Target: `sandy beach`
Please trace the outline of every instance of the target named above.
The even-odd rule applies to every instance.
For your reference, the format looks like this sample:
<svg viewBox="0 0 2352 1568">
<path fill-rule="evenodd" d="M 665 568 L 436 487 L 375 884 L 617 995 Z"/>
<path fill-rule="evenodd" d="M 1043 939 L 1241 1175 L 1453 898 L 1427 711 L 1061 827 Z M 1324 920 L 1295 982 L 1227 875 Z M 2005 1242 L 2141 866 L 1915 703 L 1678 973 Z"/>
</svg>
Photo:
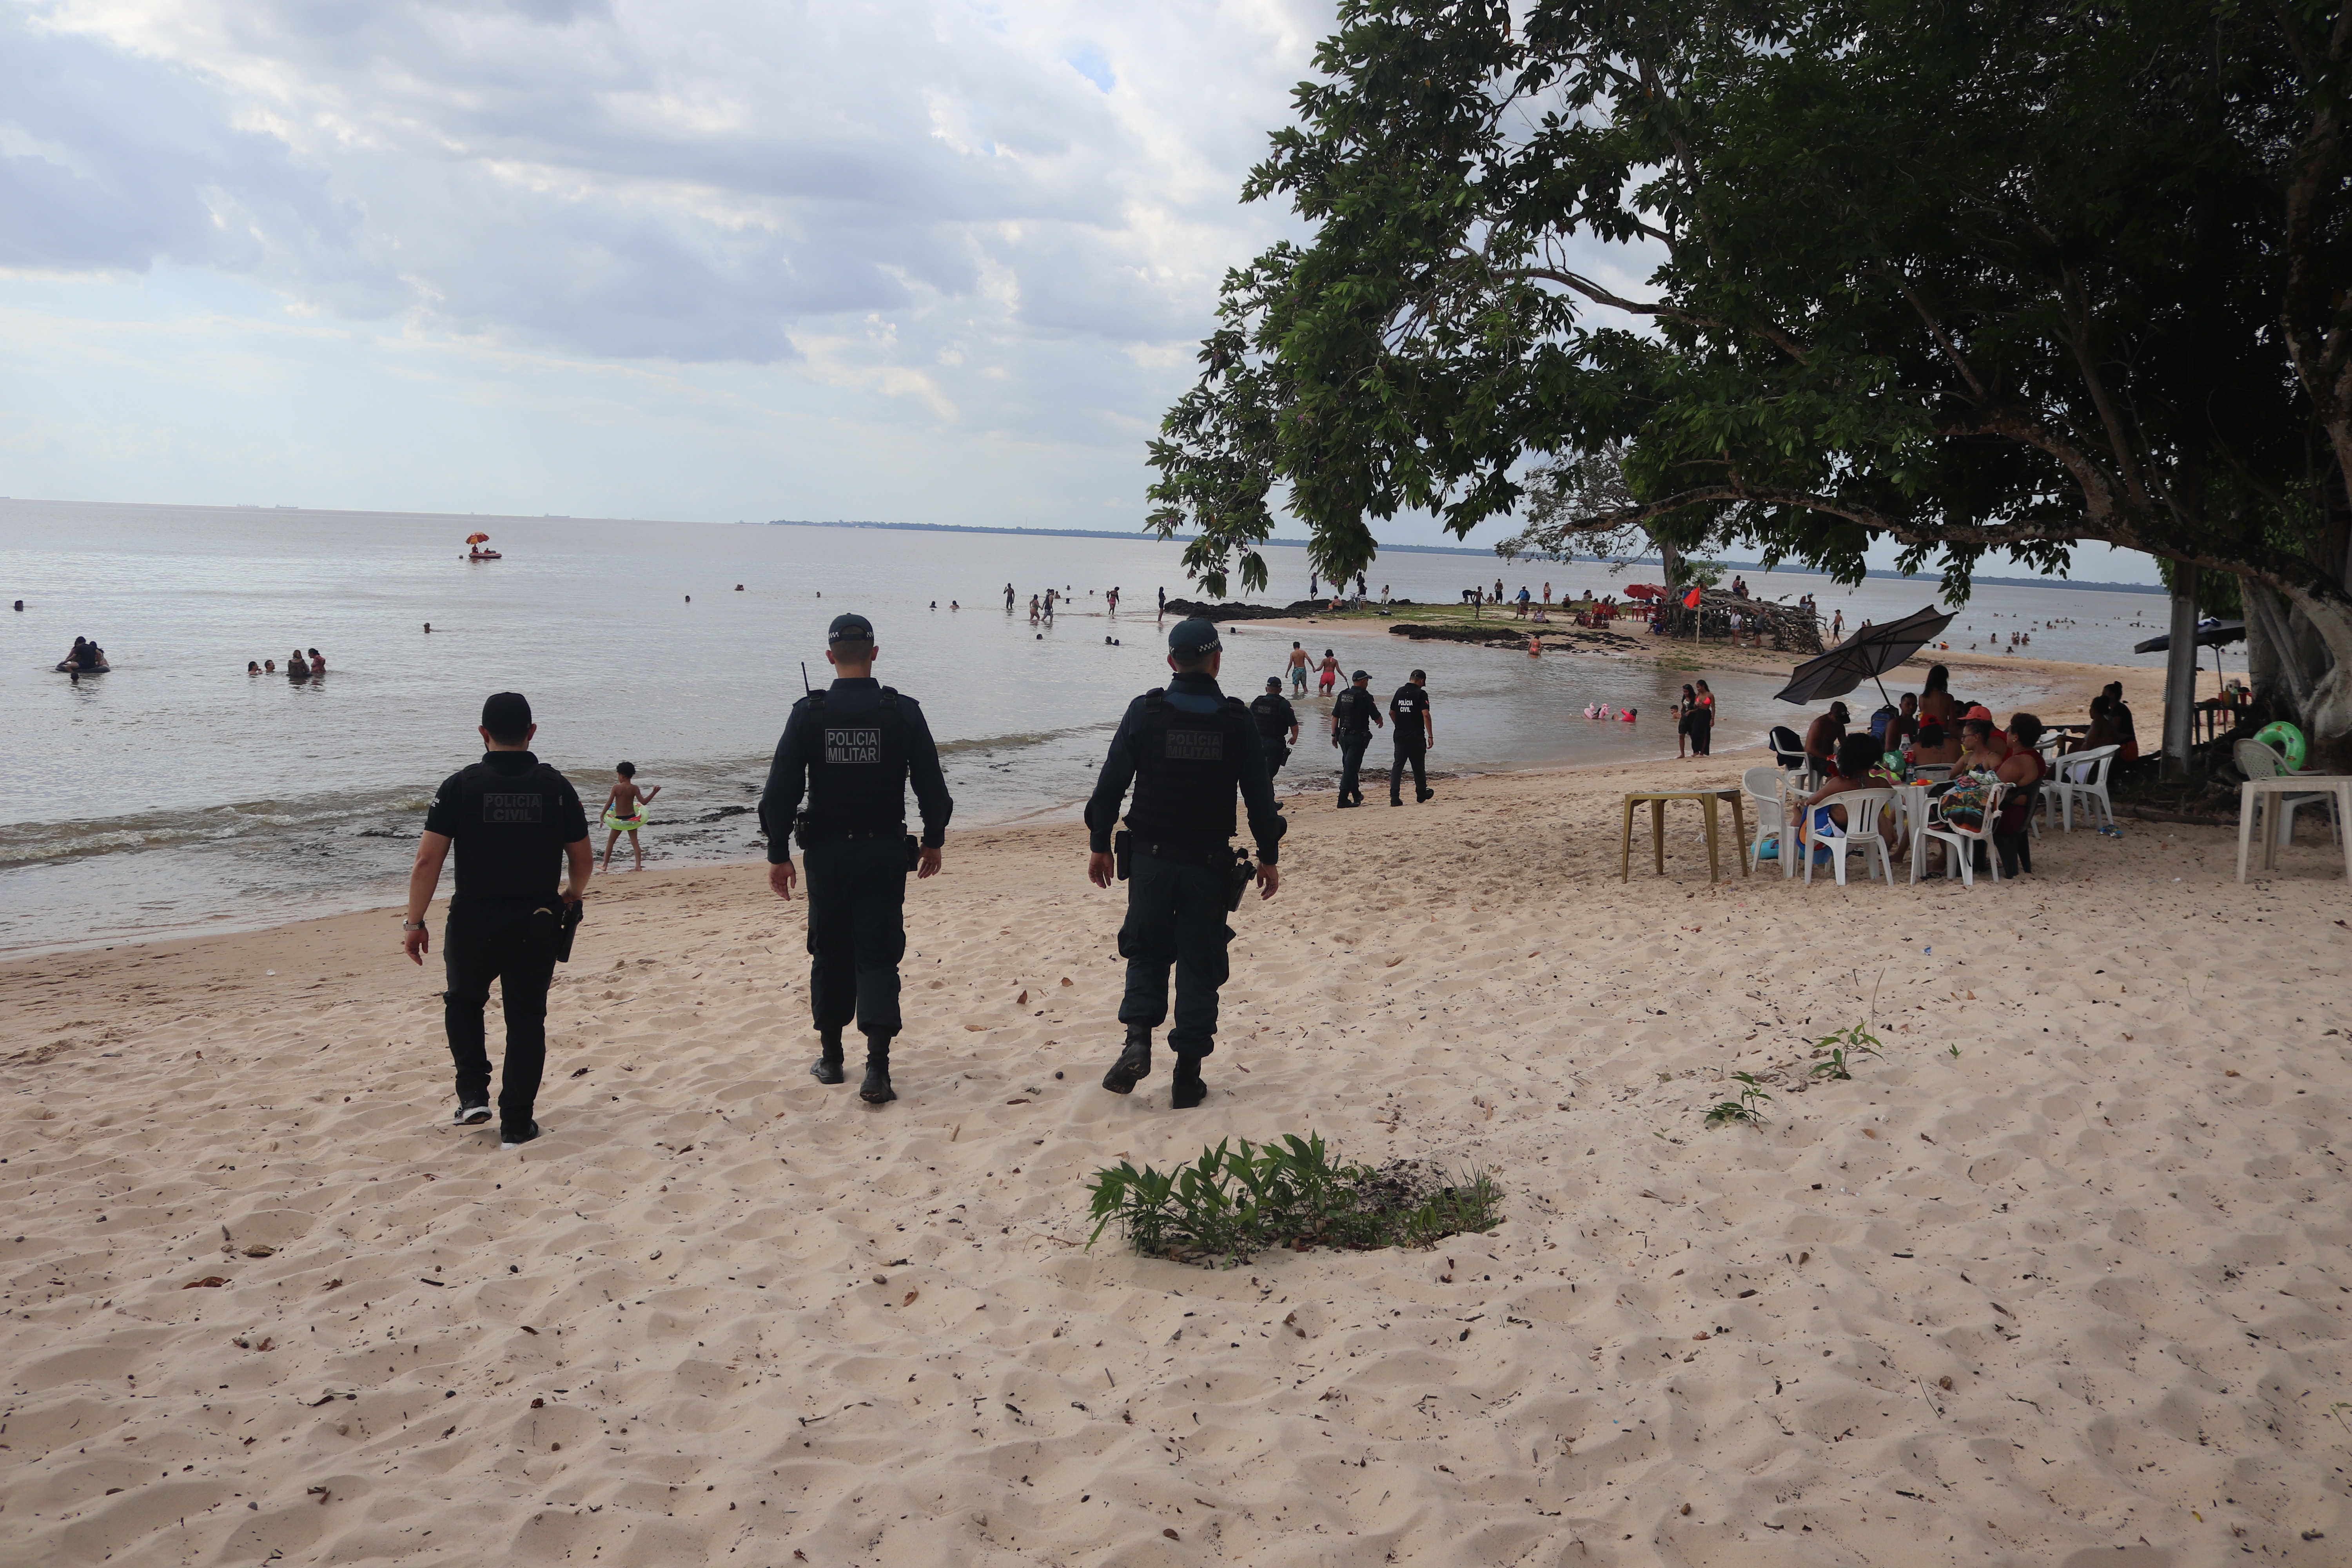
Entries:
<svg viewBox="0 0 2352 1568">
<path fill-rule="evenodd" d="M 1626 789 L 1736 784 L 1739 755 L 1451 783 L 1430 805 L 1336 816 L 1322 798 L 1296 800 L 1280 897 L 1243 910 L 1206 1106 L 1169 1111 L 1165 1065 L 1127 1100 L 1097 1087 L 1117 1042 L 1118 895 L 1090 889 L 1074 826 L 950 835 L 945 874 L 911 889 L 898 1103 L 876 1111 L 809 1079 L 803 921 L 750 865 L 604 879 L 552 1003 L 543 1140 L 517 1153 L 453 1127 L 437 973 L 403 961 L 391 910 L 226 937 L 26 960 L 0 969 L 6 1110 L 0 1560 L 11 1563 L 1189 1564 L 2179 1564 L 2352 1561 L 2352 1277 L 2339 1193 L 2351 907 L 2337 853 L 2306 831 L 2273 876 L 2239 887 L 2228 832 L 2126 821 L 2122 837 L 2046 835 L 2026 881 L 1912 887 L 1708 877 L 1694 807 L 1671 818 L 1668 874 L 1618 880 L 1617 803 Z M 1214 1140 L 1316 1131 L 1349 1160 L 1426 1159 L 1493 1175 L 1506 1219 L 1424 1252 L 1270 1254 L 1224 1272 L 1087 1247 L 1086 1178 L 1121 1158 L 1168 1165 Z M 1812 1041 L 1860 1023 L 1884 1042 L 1850 1081 L 1806 1083 Z M 1741 1070 L 1775 1094 L 1761 1130 L 1702 1125 Z"/>
</svg>

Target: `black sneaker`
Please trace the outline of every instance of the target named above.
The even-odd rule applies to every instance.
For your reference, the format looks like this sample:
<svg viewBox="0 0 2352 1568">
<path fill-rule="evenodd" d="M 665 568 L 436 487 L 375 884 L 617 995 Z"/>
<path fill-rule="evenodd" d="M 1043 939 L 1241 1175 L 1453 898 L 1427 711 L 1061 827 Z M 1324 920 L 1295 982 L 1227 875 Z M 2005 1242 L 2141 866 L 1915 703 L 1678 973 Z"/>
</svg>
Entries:
<svg viewBox="0 0 2352 1568">
<path fill-rule="evenodd" d="M 541 1129 L 534 1121 L 526 1131 L 519 1133 L 510 1130 L 502 1131 L 500 1147 L 502 1151 L 511 1151 L 539 1138 L 541 1134 Z"/>
<path fill-rule="evenodd" d="M 464 1127 L 478 1126 L 487 1122 L 493 1113 L 488 1104 L 461 1107 L 453 1116 L 453 1125 Z"/>
</svg>

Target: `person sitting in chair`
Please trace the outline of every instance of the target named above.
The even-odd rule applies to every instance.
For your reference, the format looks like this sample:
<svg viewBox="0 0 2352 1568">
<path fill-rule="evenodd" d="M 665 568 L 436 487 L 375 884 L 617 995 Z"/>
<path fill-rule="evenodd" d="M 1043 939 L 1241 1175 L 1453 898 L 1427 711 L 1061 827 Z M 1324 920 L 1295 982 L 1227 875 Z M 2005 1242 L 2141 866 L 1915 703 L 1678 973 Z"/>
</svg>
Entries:
<svg viewBox="0 0 2352 1568">
<path fill-rule="evenodd" d="M 1875 829 L 1891 849 L 1895 838 L 1891 820 L 1882 810 L 1880 822 L 1850 824 L 1845 806 L 1833 799 L 1839 795 L 1885 785 L 1870 776 L 1880 757 L 1876 743 L 1867 733 L 1858 733 L 1843 737 L 1832 760 L 1834 771 L 1818 790 L 1802 801 L 1798 822 L 1800 843 L 1811 847 L 1833 829 L 1854 834 Z"/>
</svg>

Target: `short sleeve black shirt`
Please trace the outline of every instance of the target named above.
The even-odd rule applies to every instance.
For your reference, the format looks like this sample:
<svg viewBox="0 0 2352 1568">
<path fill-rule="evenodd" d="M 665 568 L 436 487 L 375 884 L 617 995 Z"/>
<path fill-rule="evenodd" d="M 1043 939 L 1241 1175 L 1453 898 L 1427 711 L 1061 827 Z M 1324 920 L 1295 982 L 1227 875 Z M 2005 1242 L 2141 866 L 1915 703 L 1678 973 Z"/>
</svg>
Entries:
<svg viewBox="0 0 2352 1568">
<path fill-rule="evenodd" d="M 1421 716 L 1431 709 L 1426 688 L 1409 682 L 1397 689 L 1391 701 L 1390 711 L 1398 722 L 1400 741 L 1417 744 L 1425 732 Z"/>
<path fill-rule="evenodd" d="M 587 819 L 576 792 L 562 773 L 527 752 L 495 752 L 442 782 L 426 814 L 424 829 L 453 839 L 457 864 L 454 903 L 552 901 L 558 891 L 565 847 L 588 837 Z"/>
</svg>

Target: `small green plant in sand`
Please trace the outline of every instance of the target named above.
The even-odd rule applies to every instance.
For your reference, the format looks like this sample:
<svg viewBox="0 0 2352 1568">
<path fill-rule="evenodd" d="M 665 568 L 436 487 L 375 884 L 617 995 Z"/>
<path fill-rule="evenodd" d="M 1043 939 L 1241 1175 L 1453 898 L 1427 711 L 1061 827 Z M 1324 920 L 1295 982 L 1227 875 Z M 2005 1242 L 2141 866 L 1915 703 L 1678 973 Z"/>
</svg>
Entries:
<svg viewBox="0 0 2352 1568">
<path fill-rule="evenodd" d="M 1760 1108 L 1775 1097 L 1761 1087 L 1761 1081 L 1751 1074 L 1741 1072 L 1731 1075 L 1733 1079 L 1742 1084 L 1738 1099 L 1723 1100 L 1709 1109 L 1705 1119 L 1706 1126 L 1742 1125 L 1759 1127 L 1766 1121 Z"/>
<path fill-rule="evenodd" d="M 1319 1134 L 1302 1139 L 1294 1134 L 1262 1145 L 1227 1140 L 1168 1172 L 1125 1163 L 1097 1171 L 1089 1187 L 1096 1226 L 1088 1247 L 1115 1222 L 1139 1254 L 1228 1267 L 1264 1248 L 1419 1247 L 1454 1234 L 1489 1230 L 1499 1218 L 1499 1191 L 1480 1173 L 1456 1183 L 1441 1167 L 1402 1160 L 1379 1167 L 1335 1163 Z"/>
<path fill-rule="evenodd" d="M 1862 1026 L 1856 1025 L 1817 1040 L 1812 1053 L 1817 1058 L 1825 1055 L 1827 1059 L 1817 1061 L 1811 1070 L 1811 1077 L 1839 1080 L 1852 1079 L 1851 1059 L 1865 1056 L 1884 1058 L 1879 1047 L 1884 1043 Z"/>
</svg>

